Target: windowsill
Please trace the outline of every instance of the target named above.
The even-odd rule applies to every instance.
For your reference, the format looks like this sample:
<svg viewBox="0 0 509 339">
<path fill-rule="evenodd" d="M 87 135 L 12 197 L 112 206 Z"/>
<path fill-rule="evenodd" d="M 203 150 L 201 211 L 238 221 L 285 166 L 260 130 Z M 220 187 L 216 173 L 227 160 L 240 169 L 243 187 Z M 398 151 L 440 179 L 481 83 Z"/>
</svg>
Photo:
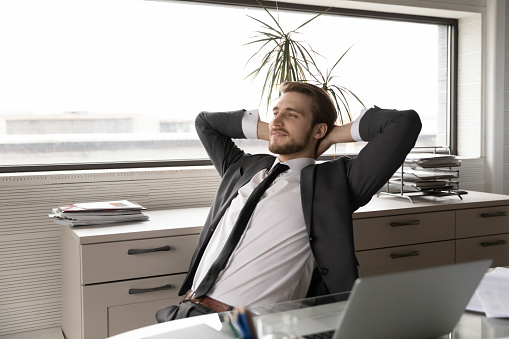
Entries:
<svg viewBox="0 0 509 339">
<path fill-rule="evenodd" d="M 202 172 L 216 171 L 209 160 L 199 160 L 189 166 L 189 162 L 184 160 L 182 165 L 172 166 L 161 166 L 161 162 L 157 167 L 154 162 L 152 167 L 150 162 L 145 166 L 138 164 L 133 163 L 133 167 L 124 168 L 87 168 L 88 165 L 79 164 L 67 165 L 61 165 L 62 169 L 53 170 L 42 167 L 42 170 L 8 172 L 0 173 L 0 179 L 25 177 L 27 178 L 34 177 L 49 176 L 56 177 L 98 175 L 96 176 L 106 175 L 110 176 L 116 174 L 121 178 L 129 177 L 129 180 L 134 180 L 155 173 L 175 174 L 180 172 L 193 173 L 198 174 Z M 467 157 L 457 156 L 461 161 L 476 163 L 484 163 L 484 157 Z M 357 154 L 343 154 L 335 156 L 329 155 L 319 158 L 320 161 L 326 161 L 343 156 L 355 157 Z M 80 166 L 85 168 L 72 168 Z M 69 165 L 69 169 L 64 168 Z M 91 167 L 97 164 L 92 164 Z"/>
</svg>

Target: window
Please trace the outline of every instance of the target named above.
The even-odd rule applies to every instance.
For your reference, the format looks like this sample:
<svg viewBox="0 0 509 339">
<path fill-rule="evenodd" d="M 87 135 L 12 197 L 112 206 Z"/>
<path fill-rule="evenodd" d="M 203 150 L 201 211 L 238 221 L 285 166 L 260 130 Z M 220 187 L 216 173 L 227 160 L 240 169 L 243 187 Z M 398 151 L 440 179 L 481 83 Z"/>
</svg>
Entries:
<svg viewBox="0 0 509 339">
<path fill-rule="evenodd" d="M 267 14 L 257 6 L 217 5 L 197 2 L 124 0 L 3 0 L 0 4 L 0 148 L 0 165 L 7 171 L 31 166 L 35 169 L 62 164 L 111 164 L 168 163 L 168 161 L 206 159 L 206 155 L 194 132 L 194 118 L 199 111 L 221 111 L 260 107 L 261 80 L 244 79 L 254 67 L 246 63 L 256 47 L 245 45 L 260 25 L 245 14 L 267 20 Z M 329 67 L 348 47 L 353 46 L 337 68 L 340 83 L 357 94 L 367 107 L 374 105 L 399 109 L 413 108 L 422 116 L 423 128 L 418 146 L 450 146 L 454 100 L 451 43 L 455 22 L 441 19 L 413 17 L 333 9 L 302 29 L 304 39 L 323 56 L 323 69 Z M 294 5 L 292 9 L 279 7 L 278 14 L 283 27 L 294 28 L 313 16 L 307 7 Z M 266 151 L 266 146 L 258 141 L 242 141 L 249 151 Z M 343 145 L 335 150 L 338 154 L 358 151 L 355 145 Z M 352 111 L 357 112 L 363 107 L 351 98 Z M 264 120 L 271 119 L 264 108 L 260 114 Z"/>
</svg>

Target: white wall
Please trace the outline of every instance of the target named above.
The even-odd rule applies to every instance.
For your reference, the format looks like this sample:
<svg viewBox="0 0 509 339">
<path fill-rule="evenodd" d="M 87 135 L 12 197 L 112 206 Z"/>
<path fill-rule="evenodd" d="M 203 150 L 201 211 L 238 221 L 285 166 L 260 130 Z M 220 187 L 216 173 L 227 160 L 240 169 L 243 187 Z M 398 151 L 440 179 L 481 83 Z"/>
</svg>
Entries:
<svg viewBox="0 0 509 339">
<path fill-rule="evenodd" d="M 46 217 L 52 207 L 72 201 L 122 199 L 132 199 L 152 209 L 210 205 L 219 178 L 212 168 L 181 169 L 177 168 L 161 169 L 106 171 L 81 171 L 61 173 L 9 174 L 0 176 L 0 304 L 0 337 L 10 334 L 60 326 L 61 319 L 60 280 L 60 255 L 58 227 Z M 360 1 L 324 0 L 291 0 L 296 2 L 402 13 L 454 17 L 460 20 L 459 146 L 460 155 L 465 157 L 460 171 L 462 188 L 480 191 L 502 186 L 503 192 L 509 193 L 509 174 L 505 168 L 501 169 L 508 157 L 509 147 L 492 148 L 495 143 L 506 142 L 509 125 L 503 117 L 509 113 L 509 95 L 498 87 L 484 86 L 486 79 L 499 83 L 499 77 L 494 80 L 486 73 L 493 74 L 509 61 L 508 45 L 509 27 L 503 19 L 504 34 L 499 38 L 504 42 L 504 60 L 495 67 L 491 64 L 493 55 L 486 50 L 486 33 L 491 31 L 483 28 L 488 6 L 498 6 L 495 0 L 449 0 L 439 1 L 417 0 L 370 0 Z M 504 124 L 503 132 L 491 133 L 500 123 L 500 119 Z M 509 77 L 506 69 L 501 83 L 507 84 Z M 485 107 L 489 107 L 493 115 L 485 116 Z M 508 8 L 502 19 L 509 18 Z M 504 98 L 500 106 L 501 94 Z"/>
</svg>

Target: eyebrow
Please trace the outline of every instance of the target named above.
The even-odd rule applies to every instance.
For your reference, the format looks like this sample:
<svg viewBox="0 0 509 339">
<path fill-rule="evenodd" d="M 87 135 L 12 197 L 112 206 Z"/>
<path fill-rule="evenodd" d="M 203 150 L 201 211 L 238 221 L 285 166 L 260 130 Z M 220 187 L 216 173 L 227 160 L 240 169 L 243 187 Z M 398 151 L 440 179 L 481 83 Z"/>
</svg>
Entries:
<svg viewBox="0 0 509 339">
<path fill-rule="evenodd" d="M 284 110 L 290 111 L 301 115 L 303 114 L 299 111 L 291 107 L 289 107 Z M 273 108 L 273 112 L 280 109 L 278 106 L 274 106 Z"/>
</svg>

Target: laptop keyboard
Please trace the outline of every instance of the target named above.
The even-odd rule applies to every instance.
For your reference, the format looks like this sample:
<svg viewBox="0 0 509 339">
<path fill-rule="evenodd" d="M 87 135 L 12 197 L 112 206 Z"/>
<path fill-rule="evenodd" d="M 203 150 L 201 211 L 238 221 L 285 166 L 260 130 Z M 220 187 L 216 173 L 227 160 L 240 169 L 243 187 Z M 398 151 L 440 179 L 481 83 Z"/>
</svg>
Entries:
<svg viewBox="0 0 509 339">
<path fill-rule="evenodd" d="M 303 339 L 330 339 L 333 337 L 334 331 L 335 330 L 330 330 L 332 331 L 327 331 L 316 333 L 311 334 L 302 336 Z"/>
</svg>

